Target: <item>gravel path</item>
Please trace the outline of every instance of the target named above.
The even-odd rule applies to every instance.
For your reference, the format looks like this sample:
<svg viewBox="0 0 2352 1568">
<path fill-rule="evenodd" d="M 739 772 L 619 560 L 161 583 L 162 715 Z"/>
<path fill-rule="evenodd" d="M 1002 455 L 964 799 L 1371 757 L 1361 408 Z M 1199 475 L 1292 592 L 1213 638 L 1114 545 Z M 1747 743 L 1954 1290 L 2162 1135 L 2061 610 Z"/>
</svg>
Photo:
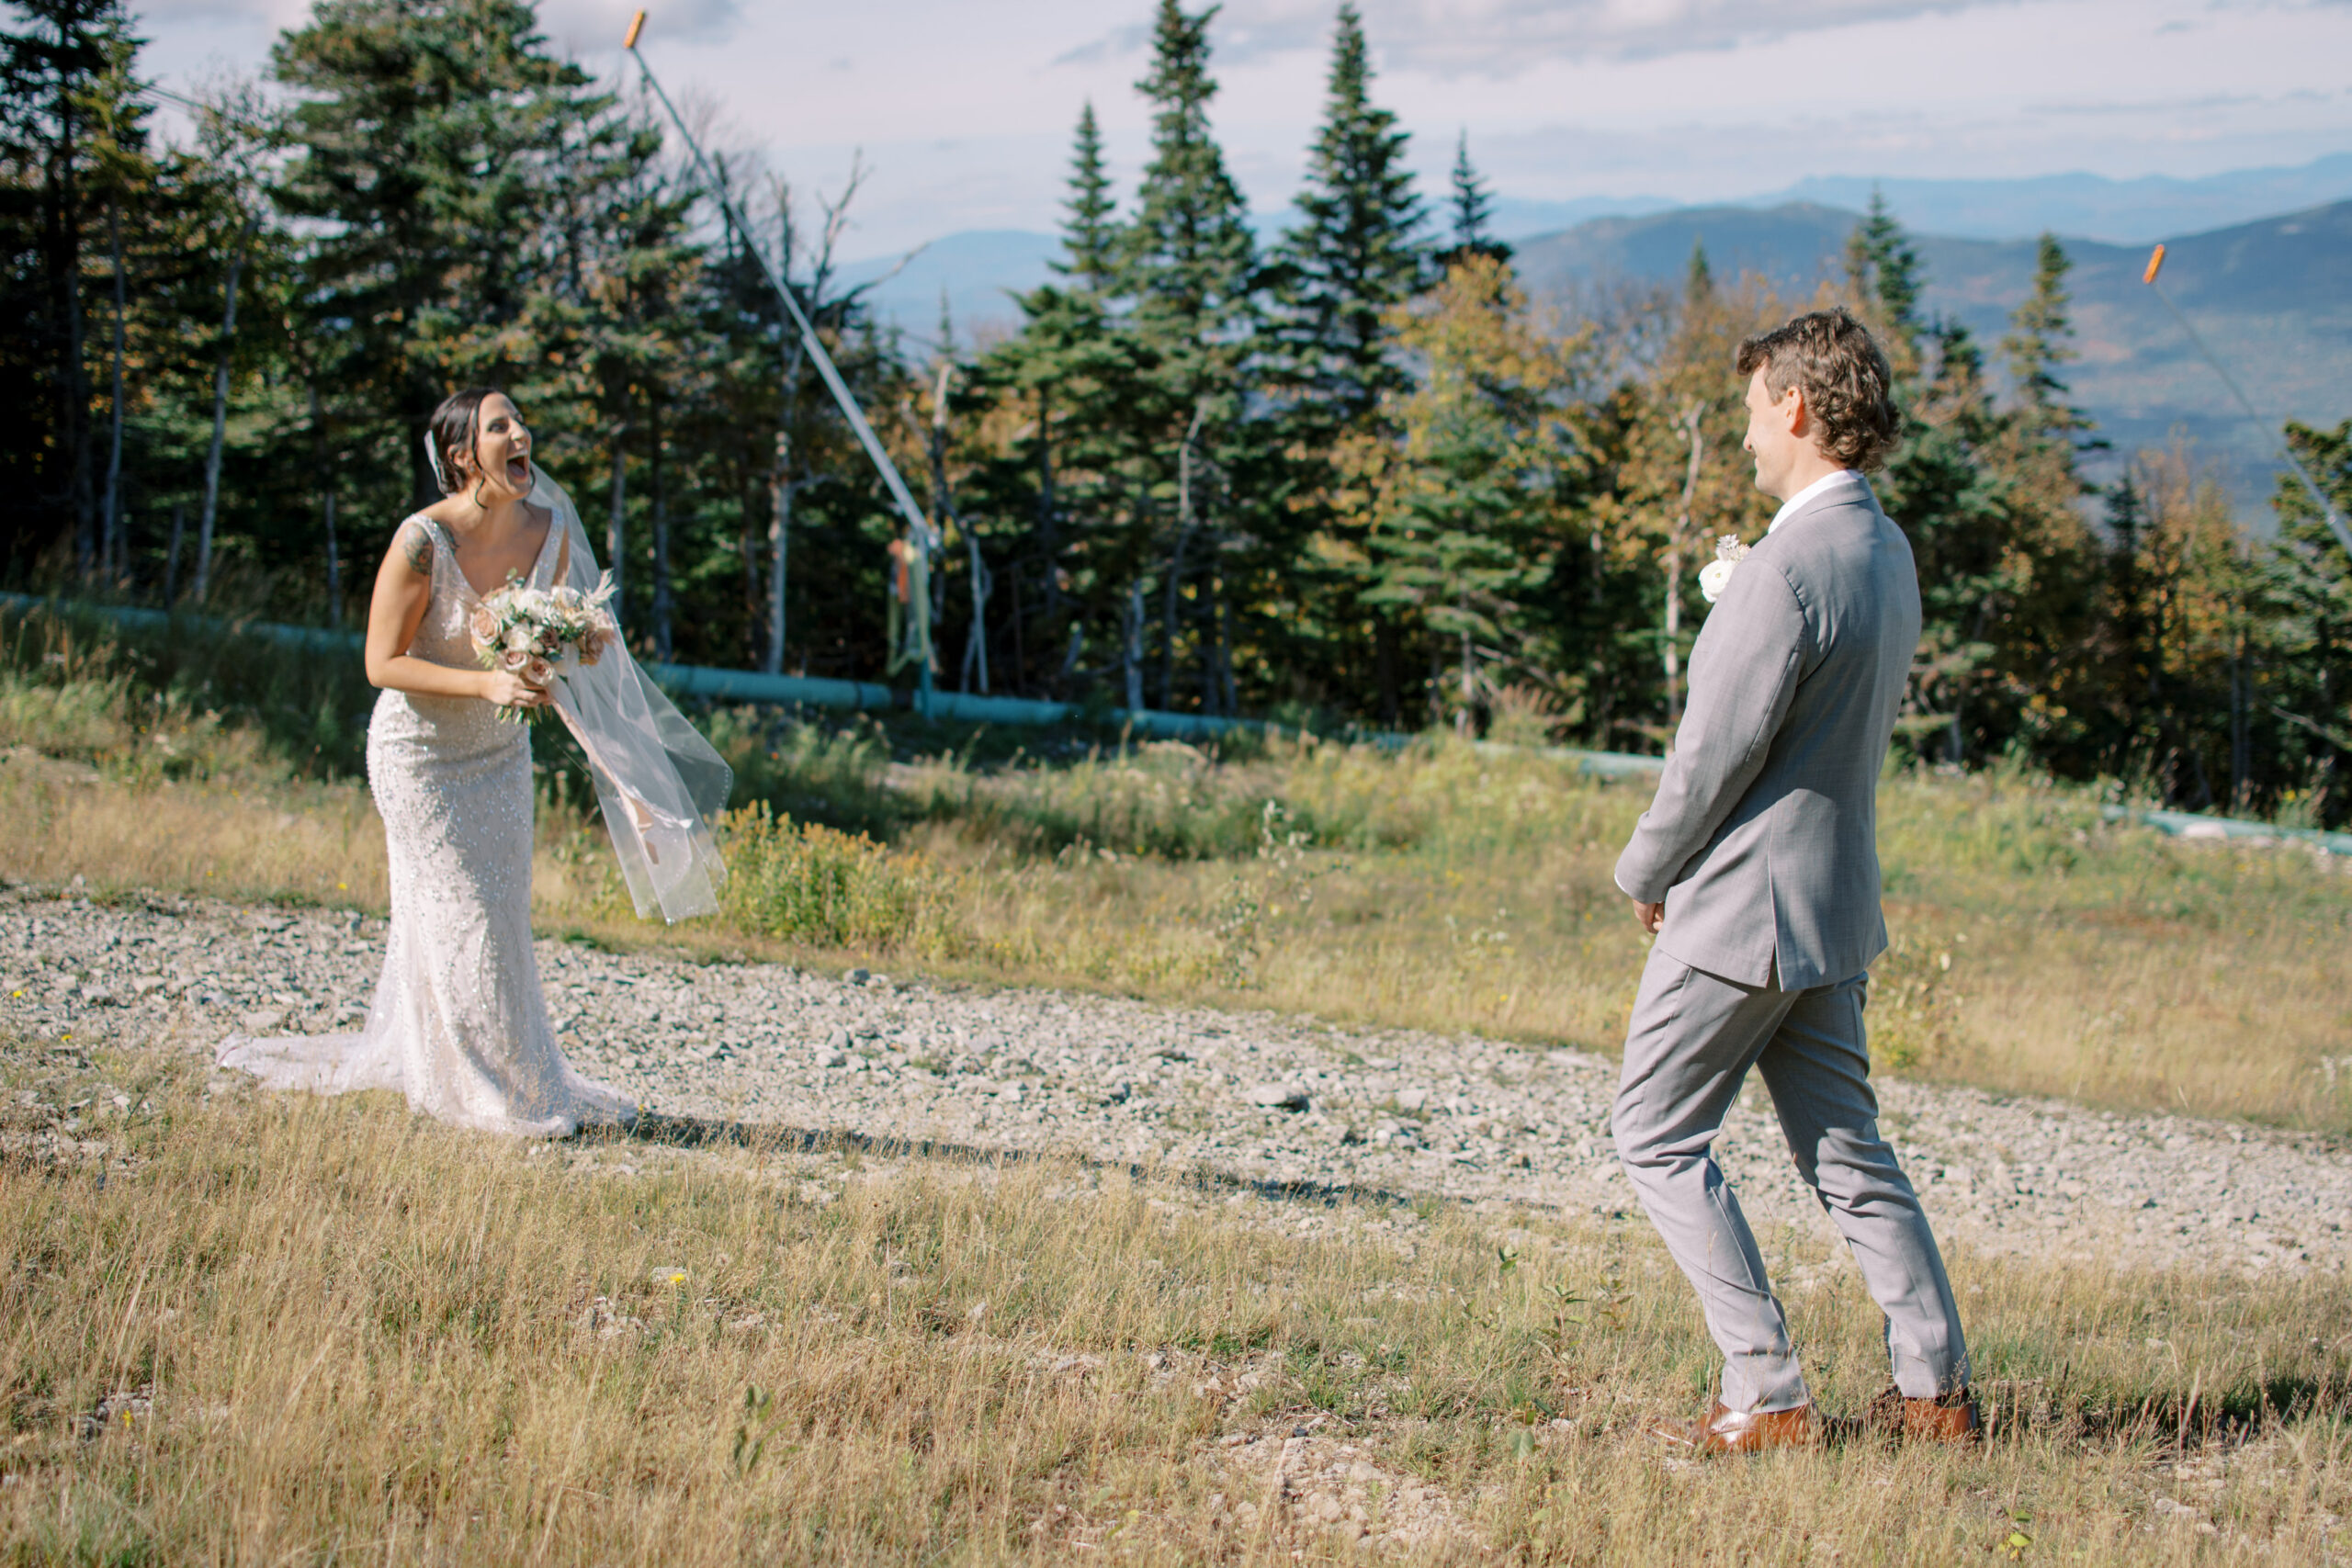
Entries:
<svg viewBox="0 0 2352 1568">
<path fill-rule="evenodd" d="M 773 964 L 711 964 L 541 942 L 540 962 L 561 1042 L 580 1067 L 665 1114 L 1193 1167 L 1238 1178 L 1620 1212 L 1634 1204 L 1606 1138 L 1615 1066 L 1586 1053 L 1032 989 L 995 991 L 852 972 L 845 978 Z M 2341 1273 L 2351 1252 L 2352 1155 L 2322 1138 L 2167 1115 L 2142 1115 L 1883 1079 L 1884 1120 L 1941 1233 L 1984 1250 L 2162 1267 L 2181 1264 Z M 0 890 L 0 1026 L 28 1036 L 73 1035 L 76 1043 L 172 1040 L 209 1051 L 227 1032 L 321 1032 L 357 1027 L 381 960 L 381 920 L 160 897 L 121 908 L 25 888 Z M 1790 1167 L 1767 1100 L 1752 1086 L 1717 1151 L 1760 1234 L 1827 1225 Z"/>
</svg>

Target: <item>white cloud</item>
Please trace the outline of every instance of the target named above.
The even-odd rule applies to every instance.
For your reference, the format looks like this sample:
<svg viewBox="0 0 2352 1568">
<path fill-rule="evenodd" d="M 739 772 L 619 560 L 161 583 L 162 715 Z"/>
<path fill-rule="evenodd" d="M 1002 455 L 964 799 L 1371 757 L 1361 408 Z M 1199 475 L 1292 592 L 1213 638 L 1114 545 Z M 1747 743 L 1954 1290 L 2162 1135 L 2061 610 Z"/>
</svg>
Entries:
<svg viewBox="0 0 2352 1568">
<path fill-rule="evenodd" d="M 258 23 L 279 28 L 299 22 L 310 10 L 309 0 L 145 0 L 131 6 L 136 30 L 149 36 L 189 23 L 212 24 Z"/>
<path fill-rule="evenodd" d="M 1810 175 L 1985 177 L 2071 171 L 2191 175 L 2262 164 L 2294 164 L 2352 146 L 2352 0 L 1359 0 L 1381 76 L 1374 92 L 1416 135 L 1413 155 L 1436 189 L 1458 128 L 1503 194 L 1534 200 L 1636 194 L 1707 200 L 1776 189 Z M 1123 192 L 1142 163 L 1149 126 L 1133 85 L 1143 71 L 1153 0 L 860 0 L 856 5 L 786 6 L 780 0 L 655 0 L 644 51 L 674 96 L 717 108 L 723 142 L 761 151 L 802 190 L 836 187 L 855 148 L 875 173 L 859 201 L 856 251 L 884 253 L 963 228 L 1051 228 L 1057 220 L 1071 129 L 1082 101 L 1095 103 Z M 1334 0 L 1229 0 L 1215 27 L 1217 134 L 1254 204 L 1277 209 L 1293 197 L 1319 107 Z M 275 26 L 306 14 L 304 0 L 160 0 L 146 9 L 154 67 L 167 84 L 193 79 L 209 63 L 259 67 Z M 593 70 L 616 73 L 630 0 L 543 0 L 547 33 Z"/>
<path fill-rule="evenodd" d="M 132 9 L 144 33 L 168 32 L 187 24 L 214 25 L 258 24 L 275 29 L 302 25 L 312 10 L 311 0 L 134 0 Z M 617 44 L 638 6 L 631 0 L 541 0 L 537 7 L 542 31 L 553 40 L 583 52 Z M 660 0 L 648 10 L 658 10 L 660 30 L 673 41 L 723 41 L 742 21 L 740 0 Z"/>
<path fill-rule="evenodd" d="M 1509 78 L 1544 60 L 1626 59 L 1734 47 L 1866 21 L 1896 19 L 1983 6 L 1988 0 L 1366 0 L 1361 6 L 1368 34 L 1391 67 L 1408 67 L 1442 73 Z M 1220 18 L 1232 37 L 1233 56 L 1319 46 L 1329 33 L 1333 7 L 1317 0 L 1236 0 Z"/>
</svg>

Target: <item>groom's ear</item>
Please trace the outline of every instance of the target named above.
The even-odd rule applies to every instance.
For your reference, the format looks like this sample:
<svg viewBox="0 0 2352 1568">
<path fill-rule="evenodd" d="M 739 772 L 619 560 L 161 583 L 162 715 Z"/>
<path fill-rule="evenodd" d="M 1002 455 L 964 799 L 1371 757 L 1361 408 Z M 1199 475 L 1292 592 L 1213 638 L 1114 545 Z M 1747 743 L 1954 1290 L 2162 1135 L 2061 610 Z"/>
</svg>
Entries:
<svg viewBox="0 0 2352 1568">
<path fill-rule="evenodd" d="M 1793 380 L 1785 396 L 1792 402 L 1790 419 L 1790 431 L 1792 435 L 1802 441 L 1817 444 L 1817 423 L 1805 395 L 1802 380 Z"/>
</svg>

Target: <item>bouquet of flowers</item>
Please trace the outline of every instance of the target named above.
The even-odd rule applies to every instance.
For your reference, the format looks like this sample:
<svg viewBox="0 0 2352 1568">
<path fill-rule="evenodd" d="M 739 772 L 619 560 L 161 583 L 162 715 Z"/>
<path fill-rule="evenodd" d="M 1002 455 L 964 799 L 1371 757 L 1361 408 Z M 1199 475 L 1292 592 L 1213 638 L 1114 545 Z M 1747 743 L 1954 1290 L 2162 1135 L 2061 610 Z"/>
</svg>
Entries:
<svg viewBox="0 0 2352 1568">
<path fill-rule="evenodd" d="M 556 677 L 577 666 L 594 666 L 618 637 L 617 624 L 605 607 L 616 591 L 609 570 L 592 592 L 563 585 L 545 590 L 530 588 L 516 578 L 479 603 L 469 621 L 469 631 L 482 668 L 503 670 L 543 690 L 550 688 Z M 533 722 L 544 715 L 545 708 L 502 708 L 498 716 L 513 722 Z"/>
<path fill-rule="evenodd" d="M 1724 536 L 1718 540 L 1716 559 L 1706 564 L 1699 573 L 1699 585 L 1703 598 L 1711 604 L 1716 602 L 1727 587 L 1736 568 L 1749 552 L 1749 547 L 1740 541 L 1736 536 Z"/>
</svg>

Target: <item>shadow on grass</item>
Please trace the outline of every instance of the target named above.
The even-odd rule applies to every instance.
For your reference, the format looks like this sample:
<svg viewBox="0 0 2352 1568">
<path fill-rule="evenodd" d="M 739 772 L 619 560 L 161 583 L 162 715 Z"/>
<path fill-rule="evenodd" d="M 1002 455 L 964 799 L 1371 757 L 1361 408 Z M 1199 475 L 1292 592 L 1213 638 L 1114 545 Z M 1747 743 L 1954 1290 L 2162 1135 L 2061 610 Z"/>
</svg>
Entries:
<svg viewBox="0 0 2352 1568">
<path fill-rule="evenodd" d="M 1269 1200 L 1310 1202 L 1330 1207 L 1351 1201 L 1403 1206 L 1417 1201 L 1406 1194 L 1373 1187 L 1247 1178 L 1196 1166 L 1188 1168 L 1157 1168 L 1136 1162 L 966 1144 L 935 1139 L 879 1136 L 845 1130 L 822 1131 L 732 1120 L 644 1111 L 625 1127 L 584 1127 L 569 1141 L 581 1145 L 635 1143 L 678 1148 L 741 1148 L 763 1154 L 851 1154 L 879 1159 L 933 1159 L 962 1164 L 1001 1167 L 1064 1159 L 1091 1171 L 1123 1172 L 1135 1179 L 1173 1180 L 1204 1191 L 1250 1192 Z"/>
</svg>

